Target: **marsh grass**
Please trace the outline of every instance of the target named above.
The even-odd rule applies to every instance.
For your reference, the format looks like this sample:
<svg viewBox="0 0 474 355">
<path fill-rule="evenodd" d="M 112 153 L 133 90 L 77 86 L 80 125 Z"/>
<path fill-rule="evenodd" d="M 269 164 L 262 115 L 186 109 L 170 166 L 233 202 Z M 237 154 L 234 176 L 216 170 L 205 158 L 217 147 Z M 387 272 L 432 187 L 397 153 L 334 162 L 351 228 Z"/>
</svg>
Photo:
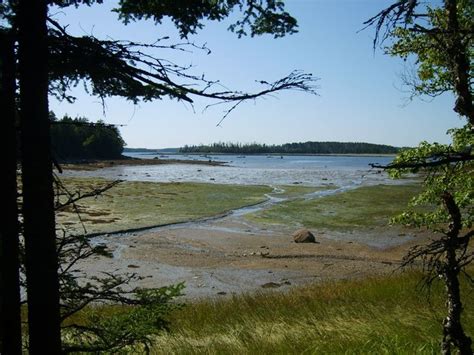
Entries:
<svg viewBox="0 0 474 355">
<path fill-rule="evenodd" d="M 155 353 L 160 354 L 374 354 L 438 354 L 442 330 L 441 323 L 444 313 L 443 289 L 440 284 L 434 285 L 429 298 L 427 291 L 421 288 L 419 282 L 421 275 L 414 271 L 395 276 L 323 283 L 293 289 L 286 293 L 276 292 L 237 296 L 225 299 L 206 300 L 191 304 L 173 313 L 171 320 L 171 332 L 158 336 L 155 347 Z M 474 335 L 474 309 L 468 301 L 472 295 L 472 287 L 464 283 L 465 312 L 463 320 L 469 335 Z"/>
<path fill-rule="evenodd" d="M 96 198 L 86 198 L 78 203 L 77 208 L 81 215 L 81 219 L 89 233 L 100 232 L 108 232 L 146 227 L 192 220 L 218 215 L 233 209 L 262 202 L 267 199 L 265 195 L 273 190 L 266 186 L 250 186 L 192 183 L 169 183 L 131 182 L 127 181 L 120 184 Z M 64 181 L 69 191 L 86 191 L 105 184 L 107 180 L 88 178 L 68 178 Z M 58 221 L 74 230 L 81 231 L 81 224 L 74 210 L 70 208 L 58 212 Z"/>
<path fill-rule="evenodd" d="M 281 203 L 269 209 L 246 216 L 250 221 L 266 224 L 277 224 L 295 227 L 303 226 L 308 228 L 312 228 L 342 231 L 386 226 L 390 218 L 405 209 L 409 201 L 421 188 L 417 185 L 378 185 L 362 187 L 343 193 L 310 200 L 299 199 Z"/>
</svg>

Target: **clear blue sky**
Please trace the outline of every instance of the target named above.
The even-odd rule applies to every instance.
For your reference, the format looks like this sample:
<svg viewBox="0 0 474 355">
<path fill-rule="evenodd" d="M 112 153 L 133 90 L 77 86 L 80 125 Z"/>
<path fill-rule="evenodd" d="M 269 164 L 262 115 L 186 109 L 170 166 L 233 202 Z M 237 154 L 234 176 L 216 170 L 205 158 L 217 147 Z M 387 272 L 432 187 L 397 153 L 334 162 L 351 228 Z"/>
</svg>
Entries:
<svg viewBox="0 0 474 355">
<path fill-rule="evenodd" d="M 449 94 L 434 100 L 407 100 L 408 94 L 404 92 L 400 75 L 408 67 L 401 59 L 388 57 L 380 50 L 372 52 L 373 29 L 357 33 L 365 20 L 392 2 L 377 0 L 287 0 L 287 9 L 299 22 L 299 33 L 278 40 L 268 36 L 238 39 L 236 35 L 226 30 L 230 22 L 208 23 L 204 29 L 190 39 L 198 44 L 206 43 L 212 52 L 209 56 L 197 50 L 192 53 L 173 53 L 166 51 L 158 54 L 162 58 L 168 58 L 182 65 L 193 64 L 193 73 L 205 73 L 208 79 L 218 79 L 229 88 L 240 90 L 256 90 L 255 80 L 275 80 L 296 69 L 311 73 L 320 79 L 317 97 L 299 92 L 287 92 L 241 105 L 220 126 L 216 127 L 226 107 L 216 106 L 202 112 L 208 101 L 197 100 L 194 109 L 187 104 L 167 99 L 135 105 L 120 98 L 108 98 L 104 117 L 102 103 L 79 88 L 73 92 L 78 98 L 75 104 L 60 103 L 52 98 L 49 107 L 58 115 L 85 116 L 94 121 L 101 119 L 111 123 L 125 124 L 120 130 L 129 147 L 160 148 L 223 141 L 275 144 L 304 141 L 353 141 L 379 143 L 401 146 L 413 146 L 422 140 L 448 142 L 447 129 L 463 123 L 452 110 L 453 99 Z M 153 42 L 157 37 L 170 36 L 180 42 L 175 29 L 168 23 L 156 27 L 150 22 L 133 23 L 127 26 L 120 25 L 115 14 L 110 12 L 113 2 L 102 5 L 67 9 L 54 15 L 62 24 L 70 24 L 69 31 L 76 34 L 93 34 L 98 37 Z"/>
</svg>

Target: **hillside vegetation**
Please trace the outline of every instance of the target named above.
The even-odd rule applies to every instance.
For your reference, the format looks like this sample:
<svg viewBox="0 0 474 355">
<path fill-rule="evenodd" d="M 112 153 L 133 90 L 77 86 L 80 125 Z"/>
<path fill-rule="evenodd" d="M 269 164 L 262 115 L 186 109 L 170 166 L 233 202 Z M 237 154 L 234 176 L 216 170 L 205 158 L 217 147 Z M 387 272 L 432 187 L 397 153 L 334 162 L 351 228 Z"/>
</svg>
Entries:
<svg viewBox="0 0 474 355">
<path fill-rule="evenodd" d="M 117 127 L 112 125 L 108 125 L 101 121 L 93 123 L 86 118 L 81 117 L 75 118 L 68 117 L 67 115 L 60 119 L 56 119 L 55 115 L 50 112 L 51 126 L 51 137 L 53 152 L 58 160 L 83 159 L 116 159 L 120 158 L 125 144 Z"/>
</svg>

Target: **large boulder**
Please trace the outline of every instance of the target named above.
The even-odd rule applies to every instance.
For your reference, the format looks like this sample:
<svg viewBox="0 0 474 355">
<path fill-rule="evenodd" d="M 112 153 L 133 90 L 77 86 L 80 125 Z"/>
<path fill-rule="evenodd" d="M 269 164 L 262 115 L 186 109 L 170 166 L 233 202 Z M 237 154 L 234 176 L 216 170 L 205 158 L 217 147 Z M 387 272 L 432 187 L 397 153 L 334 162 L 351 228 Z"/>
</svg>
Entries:
<svg viewBox="0 0 474 355">
<path fill-rule="evenodd" d="M 300 229 L 293 233 L 292 237 L 296 243 L 316 243 L 316 240 L 313 234 L 307 229 L 303 228 L 304 229 Z"/>
</svg>

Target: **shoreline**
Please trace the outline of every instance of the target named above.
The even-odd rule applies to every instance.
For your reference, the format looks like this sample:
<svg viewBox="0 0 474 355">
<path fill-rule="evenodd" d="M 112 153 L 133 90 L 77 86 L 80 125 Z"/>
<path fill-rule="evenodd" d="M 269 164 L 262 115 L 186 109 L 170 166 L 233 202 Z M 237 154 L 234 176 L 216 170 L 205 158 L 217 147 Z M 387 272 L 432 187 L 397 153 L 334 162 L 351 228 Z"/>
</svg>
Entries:
<svg viewBox="0 0 474 355">
<path fill-rule="evenodd" d="M 181 156 L 204 156 L 208 155 L 223 156 L 273 156 L 277 157 L 282 156 L 330 156 L 353 157 L 388 157 L 392 156 L 396 158 L 397 154 L 370 153 L 245 153 L 221 153 L 213 152 L 203 153 L 205 152 L 197 153 L 164 153 L 156 152 L 156 153 L 145 151 L 135 151 L 131 152 L 124 152 L 130 154 L 154 155 L 161 156 L 159 155 L 174 156 L 174 155 Z"/>
<path fill-rule="evenodd" d="M 179 164 L 203 165 L 208 166 L 223 166 L 227 162 L 223 162 L 208 160 L 209 161 L 201 160 L 191 160 L 169 159 L 161 159 L 157 158 L 149 159 L 145 159 L 129 157 L 126 157 L 122 159 L 107 159 L 103 160 L 97 159 L 85 160 L 67 161 L 59 163 L 63 170 L 86 170 L 90 171 L 119 166 L 139 166 L 156 165 Z"/>
</svg>

